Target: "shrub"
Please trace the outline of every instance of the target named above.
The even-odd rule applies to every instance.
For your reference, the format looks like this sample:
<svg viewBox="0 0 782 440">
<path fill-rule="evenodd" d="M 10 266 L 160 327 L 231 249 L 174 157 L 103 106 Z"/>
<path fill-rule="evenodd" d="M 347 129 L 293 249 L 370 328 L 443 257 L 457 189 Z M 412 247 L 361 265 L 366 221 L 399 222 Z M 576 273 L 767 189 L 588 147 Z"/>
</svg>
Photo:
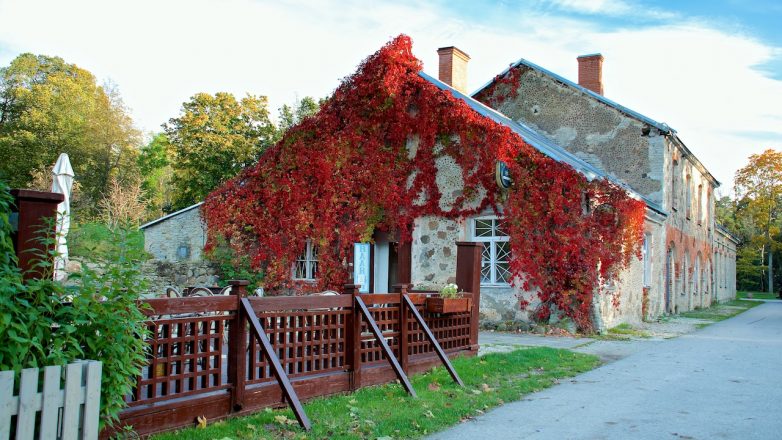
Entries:
<svg viewBox="0 0 782 440">
<path fill-rule="evenodd" d="M 10 238 L 10 226 L 8 219 L 12 200 L 4 183 L 0 182 L 0 339 L 10 343 L 0 344 L 0 370 L 13 370 L 19 373 L 21 369 L 51 365 L 62 365 L 78 359 L 93 359 L 103 362 L 101 405 L 102 424 L 113 422 L 124 405 L 124 396 L 130 392 L 136 377 L 145 363 L 146 333 L 145 318 L 136 302 L 144 288 L 139 269 L 141 253 L 128 244 L 131 233 L 128 228 L 121 226 L 110 230 L 109 239 L 116 243 L 116 252 L 106 255 L 100 274 L 86 265 L 78 278 L 77 287 L 67 289 L 46 274 L 51 274 L 53 255 L 43 255 L 36 266 L 45 274 L 41 279 L 23 280 L 21 272 L 16 266 L 15 255 Z M 55 240 L 50 235 L 45 241 Z"/>
</svg>

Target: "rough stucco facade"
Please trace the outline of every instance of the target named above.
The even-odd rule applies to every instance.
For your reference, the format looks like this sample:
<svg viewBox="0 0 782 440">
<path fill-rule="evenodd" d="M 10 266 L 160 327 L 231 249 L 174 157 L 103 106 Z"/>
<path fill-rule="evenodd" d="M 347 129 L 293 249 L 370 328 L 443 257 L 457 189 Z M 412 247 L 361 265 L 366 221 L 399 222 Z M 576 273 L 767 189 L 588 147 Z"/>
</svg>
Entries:
<svg viewBox="0 0 782 440">
<path fill-rule="evenodd" d="M 715 271 L 712 276 L 715 293 L 715 299 L 720 302 L 734 299 L 736 296 L 736 266 L 735 264 L 738 239 L 730 234 L 727 230 L 717 225 L 715 236 L 714 253 L 713 258 L 715 262 Z"/>
<path fill-rule="evenodd" d="M 507 72 L 505 78 L 514 77 L 511 81 L 493 81 L 475 94 L 475 98 L 520 123 L 527 125 L 577 156 L 626 184 L 660 206 L 666 215 L 647 217 L 647 281 L 639 283 L 637 267 L 629 268 L 616 286 L 607 286 L 607 294 L 601 296 L 596 308 L 602 315 L 600 321 L 611 325 L 639 320 L 644 309 L 648 318 L 708 306 L 715 300 L 727 300 L 735 297 L 735 281 L 730 288 L 716 286 L 715 273 L 735 274 L 735 241 L 724 239 L 724 250 L 718 252 L 716 244 L 720 239 L 714 217 L 714 190 L 719 184 L 667 125 L 658 123 L 603 98 L 552 73 L 521 60 Z M 610 305 L 611 292 L 619 291 L 625 299 L 617 308 Z M 714 257 L 725 253 L 725 258 Z"/>
</svg>

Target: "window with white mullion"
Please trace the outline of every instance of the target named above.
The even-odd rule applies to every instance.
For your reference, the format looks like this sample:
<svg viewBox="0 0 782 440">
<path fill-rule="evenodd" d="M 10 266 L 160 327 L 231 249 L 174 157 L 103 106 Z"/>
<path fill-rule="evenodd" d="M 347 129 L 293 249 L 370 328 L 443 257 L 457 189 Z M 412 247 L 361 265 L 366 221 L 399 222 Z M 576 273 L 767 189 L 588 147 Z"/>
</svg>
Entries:
<svg viewBox="0 0 782 440">
<path fill-rule="evenodd" d="M 502 227 L 502 220 L 492 217 L 476 218 L 473 223 L 473 236 L 475 241 L 483 242 L 481 273 L 481 283 L 487 285 L 508 285 L 511 278 L 509 267 L 510 253 L 510 248 L 507 236 Z"/>
<path fill-rule="evenodd" d="M 317 276 L 318 262 L 318 252 L 317 247 L 313 245 L 311 241 L 307 240 L 304 252 L 298 257 L 294 266 L 293 274 L 293 278 L 299 280 L 315 280 Z"/>
</svg>

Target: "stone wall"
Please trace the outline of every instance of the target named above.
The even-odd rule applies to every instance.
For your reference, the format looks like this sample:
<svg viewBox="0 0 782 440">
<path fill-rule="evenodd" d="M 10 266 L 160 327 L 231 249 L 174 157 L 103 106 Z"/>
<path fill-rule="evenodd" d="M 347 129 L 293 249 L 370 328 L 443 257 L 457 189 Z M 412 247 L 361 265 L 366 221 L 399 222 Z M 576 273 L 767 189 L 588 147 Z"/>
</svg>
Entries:
<svg viewBox="0 0 782 440">
<path fill-rule="evenodd" d="M 456 266 L 456 241 L 474 241 L 472 218 L 447 219 L 436 216 L 426 216 L 415 220 L 412 238 L 412 282 L 416 288 L 426 290 L 438 290 L 448 283 L 454 282 Z M 597 296 L 596 305 L 599 320 L 598 327 L 604 329 L 624 322 L 637 323 L 642 319 L 643 287 L 643 266 L 640 261 L 636 261 L 620 275 L 619 282 L 608 291 Z M 531 313 L 540 304 L 535 292 L 524 291 L 510 285 L 486 285 L 481 288 L 482 293 L 480 316 L 482 325 L 494 328 L 524 327 L 531 321 Z M 463 185 L 460 166 L 450 157 L 445 154 L 436 160 L 437 171 L 436 181 L 442 196 L 440 208 L 446 211 L 451 210 L 453 201 L 462 193 Z M 664 218 L 660 217 L 654 221 L 647 221 L 647 229 L 656 253 L 664 249 L 664 240 L 662 236 L 662 222 Z M 654 303 L 653 313 L 658 314 L 661 309 L 660 287 L 649 291 L 655 297 L 649 301 Z M 410 138 L 407 145 L 409 152 L 414 155 L 418 142 L 417 138 Z M 477 199 L 466 203 L 479 204 L 486 191 L 481 190 Z M 661 279 L 661 267 L 653 265 L 654 275 Z M 530 303 L 524 311 L 519 307 L 522 299 Z M 490 210 L 476 217 L 493 216 L 494 212 Z M 618 298 L 619 308 L 614 307 L 614 297 Z M 421 194 L 419 203 L 425 201 L 425 196 Z M 554 317 L 550 322 L 555 324 L 558 318 Z"/>
<path fill-rule="evenodd" d="M 142 275 L 146 280 L 149 286 L 149 296 L 153 297 L 165 294 L 167 287 L 174 287 L 180 292 L 186 287 L 209 286 L 218 286 L 223 287 L 227 285 L 227 281 L 219 278 L 216 267 L 207 261 L 174 262 L 157 260 L 147 260 L 142 267 Z"/>
<path fill-rule="evenodd" d="M 489 105 L 512 119 L 523 123 L 549 138 L 562 147 L 606 173 L 628 184 L 639 193 L 662 204 L 664 146 L 663 139 L 658 130 L 611 107 L 591 97 L 581 90 L 564 84 L 534 69 L 522 65 L 517 67 L 519 76 L 518 88 L 513 92 L 508 84 L 491 85 L 476 95 L 476 99 Z"/>
<path fill-rule="evenodd" d="M 662 131 L 638 118 L 632 116 L 557 78 L 523 64 L 513 68 L 519 83 L 497 81 L 477 94 L 476 98 L 490 105 L 511 118 L 529 126 L 596 167 L 628 184 L 635 190 L 662 206 L 668 214 L 662 234 L 654 236 L 654 251 L 651 256 L 655 278 L 648 292 L 650 317 L 709 306 L 717 295 L 730 294 L 719 290 L 714 274 L 719 272 L 716 259 L 731 253 L 725 250 L 715 257 L 714 191 L 716 183 L 703 166 L 673 132 Z M 735 269 L 735 260 L 725 262 L 724 274 Z M 671 299 L 666 303 L 666 288 Z M 665 257 L 671 252 L 671 264 Z"/>
<path fill-rule="evenodd" d="M 145 243 L 145 250 L 158 260 L 174 262 L 183 261 L 201 261 L 203 248 L 206 242 L 206 229 L 201 218 L 198 206 L 188 210 L 169 217 L 143 228 Z"/>
<path fill-rule="evenodd" d="M 180 293 L 185 287 L 209 286 L 219 286 L 223 287 L 227 285 L 227 280 L 221 280 L 217 274 L 217 268 L 208 261 L 173 262 L 151 259 L 142 263 L 141 270 L 141 276 L 147 283 L 147 293 L 143 296 L 149 298 L 159 297 L 165 295 L 167 287 L 175 287 Z M 100 263 L 92 262 L 87 262 L 77 258 L 71 258 L 65 268 L 68 277 L 74 273 L 81 272 L 83 266 L 87 265 L 90 269 L 95 270 L 99 275 L 103 273 L 104 269 Z M 65 280 L 66 285 L 74 284 L 75 280 L 69 277 Z"/>
</svg>

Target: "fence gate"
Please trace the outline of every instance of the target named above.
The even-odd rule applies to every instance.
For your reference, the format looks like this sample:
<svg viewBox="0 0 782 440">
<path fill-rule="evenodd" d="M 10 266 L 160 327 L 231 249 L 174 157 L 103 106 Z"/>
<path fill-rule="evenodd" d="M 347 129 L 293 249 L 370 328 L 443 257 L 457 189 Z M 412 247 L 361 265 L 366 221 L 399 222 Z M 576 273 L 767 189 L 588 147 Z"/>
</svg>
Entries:
<svg viewBox="0 0 782 440">
<path fill-rule="evenodd" d="M 101 363 L 93 361 L 71 363 L 65 367 L 64 384 L 61 366 L 50 366 L 43 368 L 43 383 L 39 386 L 40 368 L 23 369 L 18 386 L 14 386 L 14 371 L 0 371 L 0 440 L 6 440 L 14 433 L 17 440 L 35 439 L 98 439 L 101 378 Z"/>
</svg>

